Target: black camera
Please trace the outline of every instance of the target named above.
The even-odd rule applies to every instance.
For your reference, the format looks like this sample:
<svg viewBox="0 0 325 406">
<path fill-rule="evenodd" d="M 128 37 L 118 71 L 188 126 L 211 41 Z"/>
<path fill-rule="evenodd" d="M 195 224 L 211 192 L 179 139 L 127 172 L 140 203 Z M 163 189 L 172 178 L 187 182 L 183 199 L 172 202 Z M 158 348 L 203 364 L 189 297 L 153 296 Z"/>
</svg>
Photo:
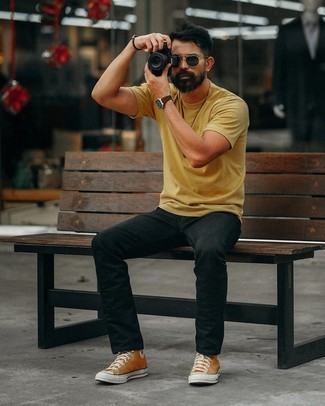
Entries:
<svg viewBox="0 0 325 406">
<path fill-rule="evenodd" d="M 171 53 L 171 51 L 168 47 L 166 42 L 164 42 L 163 49 L 158 52 L 152 52 L 149 57 L 148 62 L 149 69 L 150 69 L 152 73 L 156 76 L 161 76 L 163 71 L 170 62 L 173 67 L 174 65 L 174 59 Z M 167 74 L 170 75 L 170 69 Z"/>
</svg>

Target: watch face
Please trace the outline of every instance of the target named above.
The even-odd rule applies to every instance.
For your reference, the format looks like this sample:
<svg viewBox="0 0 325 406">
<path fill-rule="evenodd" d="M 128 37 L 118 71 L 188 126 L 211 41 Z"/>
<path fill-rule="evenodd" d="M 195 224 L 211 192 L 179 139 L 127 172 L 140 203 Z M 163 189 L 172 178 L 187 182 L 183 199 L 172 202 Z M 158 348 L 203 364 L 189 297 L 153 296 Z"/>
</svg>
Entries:
<svg viewBox="0 0 325 406">
<path fill-rule="evenodd" d="M 159 98 L 157 100 L 156 98 L 156 102 L 155 100 L 157 107 L 158 105 L 158 108 L 162 109 L 164 105 L 163 101 Z"/>
</svg>

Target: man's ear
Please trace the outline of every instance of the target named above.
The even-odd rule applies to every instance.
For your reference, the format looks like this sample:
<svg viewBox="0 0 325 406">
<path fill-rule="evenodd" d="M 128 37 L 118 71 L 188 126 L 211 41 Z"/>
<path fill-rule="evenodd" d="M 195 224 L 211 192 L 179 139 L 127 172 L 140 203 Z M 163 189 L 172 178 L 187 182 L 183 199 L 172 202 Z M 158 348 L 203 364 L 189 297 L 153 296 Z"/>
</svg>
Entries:
<svg viewBox="0 0 325 406">
<path fill-rule="evenodd" d="M 211 56 L 209 56 L 206 60 L 206 70 L 209 71 L 210 71 L 213 66 L 215 62 L 214 58 Z"/>
</svg>

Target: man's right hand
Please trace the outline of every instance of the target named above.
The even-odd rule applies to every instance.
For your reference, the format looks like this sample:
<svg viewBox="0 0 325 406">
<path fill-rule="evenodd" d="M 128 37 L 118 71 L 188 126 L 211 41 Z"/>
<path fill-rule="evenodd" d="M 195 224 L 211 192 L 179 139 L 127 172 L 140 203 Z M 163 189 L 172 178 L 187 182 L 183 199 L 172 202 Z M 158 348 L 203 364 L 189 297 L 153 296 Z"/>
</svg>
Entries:
<svg viewBox="0 0 325 406">
<path fill-rule="evenodd" d="M 122 52 L 116 57 L 106 69 L 96 84 L 92 92 L 92 96 L 100 105 L 127 115 L 136 116 L 138 108 L 136 98 L 134 94 L 129 87 L 125 86 L 125 78 L 131 61 L 136 51 L 135 47 L 148 53 L 152 52 L 156 52 L 163 48 L 164 42 L 166 42 L 168 47 L 171 47 L 171 41 L 169 36 L 161 33 L 150 33 L 152 34 L 138 36 L 131 40 L 129 42 Z"/>
<path fill-rule="evenodd" d="M 163 49 L 164 43 L 165 41 L 167 44 L 168 48 L 171 48 L 171 41 L 169 36 L 164 34 L 158 33 L 153 33 L 145 35 L 137 36 L 134 39 L 134 44 L 136 48 L 144 51 L 148 53 L 155 52 L 159 51 L 159 50 Z"/>
</svg>

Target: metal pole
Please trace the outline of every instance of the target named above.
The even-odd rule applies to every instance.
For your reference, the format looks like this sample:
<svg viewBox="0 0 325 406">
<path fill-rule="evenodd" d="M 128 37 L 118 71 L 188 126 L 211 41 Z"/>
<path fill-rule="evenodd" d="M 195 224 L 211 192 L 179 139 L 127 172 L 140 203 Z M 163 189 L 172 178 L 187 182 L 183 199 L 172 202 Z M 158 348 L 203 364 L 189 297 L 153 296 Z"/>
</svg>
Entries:
<svg viewBox="0 0 325 406">
<path fill-rule="evenodd" d="M 3 191 L 2 186 L 3 188 L 2 179 L 2 163 L 3 165 L 2 158 L 2 125 L 1 127 L 2 119 L 2 107 L 0 107 L 0 224 L 2 224 L 2 211 L 4 207 L 3 195 Z"/>
<path fill-rule="evenodd" d="M 111 59 L 113 60 L 116 54 L 116 28 L 114 23 L 115 19 L 115 7 L 114 2 L 112 2 L 110 14 L 110 16 L 112 23 L 111 31 L 110 36 L 110 47 Z M 117 120 L 116 115 L 116 111 L 112 110 L 111 111 L 111 124 L 114 131 L 113 130 L 112 139 L 112 150 L 116 150 L 116 122 Z"/>
<path fill-rule="evenodd" d="M 150 33 L 151 31 L 151 4 L 150 0 L 147 0 L 146 3 L 146 33 Z"/>
<path fill-rule="evenodd" d="M 243 48 L 242 27 L 242 4 L 241 0 L 237 1 L 237 12 L 240 17 L 239 19 L 239 23 L 238 27 L 239 29 L 238 42 L 238 94 L 242 99 L 243 97 Z"/>
</svg>

